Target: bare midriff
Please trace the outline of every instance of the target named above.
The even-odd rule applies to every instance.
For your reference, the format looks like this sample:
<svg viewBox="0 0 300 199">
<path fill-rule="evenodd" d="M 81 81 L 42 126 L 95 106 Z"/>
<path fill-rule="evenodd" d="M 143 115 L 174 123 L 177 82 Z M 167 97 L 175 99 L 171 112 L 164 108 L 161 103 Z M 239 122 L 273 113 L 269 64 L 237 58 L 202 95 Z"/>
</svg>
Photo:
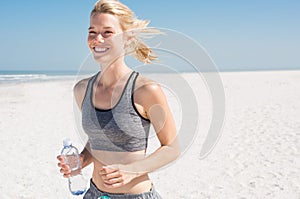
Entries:
<svg viewBox="0 0 300 199">
<path fill-rule="evenodd" d="M 94 167 L 92 178 L 93 183 L 102 191 L 110 193 L 117 193 L 138 194 L 150 191 L 152 186 L 152 184 L 149 178 L 148 173 L 135 178 L 130 182 L 120 187 L 116 188 L 109 188 L 105 186 L 102 178 L 100 174 L 99 175 L 100 171 L 103 166 L 111 165 L 124 164 L 124 165 L 129 164 L 133 162 L 141 160 L 145 158 L 145 150 L 132 152 L 115 152 L 96 150 L 92 150 L 93 159 Z"/>
</svg>

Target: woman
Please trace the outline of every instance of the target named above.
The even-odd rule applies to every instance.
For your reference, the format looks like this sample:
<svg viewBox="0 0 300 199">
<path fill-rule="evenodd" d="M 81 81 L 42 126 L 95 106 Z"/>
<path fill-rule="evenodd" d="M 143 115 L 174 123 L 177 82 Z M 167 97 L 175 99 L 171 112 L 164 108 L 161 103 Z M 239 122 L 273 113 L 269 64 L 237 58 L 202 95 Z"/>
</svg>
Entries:
<svg viewBox="0 0 300 199">
<path fill-rule="evenodd" d="M 116 0 L 99 0 L 91 12 L 88 39 L 88 45 L 95 59 L 100 65 L 100 72 L 89 78 L 79 81 L 74 88 L 74 95 L 77 103 L 82 113 L 82 126 L 89 139 L 84 149 L 81 153 L 82 169 L 93 162 L 94 166 L 90 187 L 84 198 L 151 198 L 160 198 L 147 174 L 175 160 L 180 154 L 175 125 L 165 96 L 161 88 L 158 84 L 130 69 L 124 62 L 125 54 L 131 54 L 140 61 L 148 64 L 156 58 L 151 49 L 142 42 L 135 30 L 151 33 L 150 29 L 146 29 L 149 22 L 137 19 L 128 7 Z M 156 151 L 145 157 L 150 124 L 152 124 L 161 145 Z M 63 163 L 62 157 L 58 156 L 60 170 L 66 178 L 71 175 L 69 167 Z"/>
</svg>

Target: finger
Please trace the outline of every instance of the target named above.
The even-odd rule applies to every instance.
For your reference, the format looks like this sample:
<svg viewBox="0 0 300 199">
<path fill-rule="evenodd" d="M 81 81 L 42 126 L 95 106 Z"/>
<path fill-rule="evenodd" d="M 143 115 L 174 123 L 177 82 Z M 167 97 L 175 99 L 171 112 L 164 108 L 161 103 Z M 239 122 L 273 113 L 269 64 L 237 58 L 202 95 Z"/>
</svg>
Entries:
<svg viewBox="0 0 300 199">
<path fill-rule="evenodd" d="M 112 173 L 119 170 L 119 168 L 114 166 L 103 166 L 100 170 L 100 174 L 105 175 L 111 173 Z"/>
<path fill-rule="evenodd" d="M 109 180 L 104 180 L 104 183 L 108 184 L 109 185 L 110 185 L 123 182 L 124 181 L 122 177 L 117 177 L 119 178 L 113 178 Z"/>
<path fill-rule="evenodd" d="M 108 188 L 117 188 L 122 186 L 125 184 L 122 182 L 117 182 L 119 183 L 110 184 L 104 183 L 104 186 Z"/>
<path fill-rule="evenodd" d="M 62 169 L 61 168 L 60 172 L 63 173 L 63 177 L 67 178 L 71 177 L 71 172 L 67 172 Z"/>
<path fill-rule="evenodd" d="M 63 176 L 64 178 L 68 178 L 71 177 L 71 174 L 64 174 Z"/>
<path fill-rule="evenodd" d="M 57 158 L 60 163 L 64 163 L 64 158 L 60 155 L 58 156 L 57 157 Z"/>
<path fill-rule="evenodd" d="M 115 172 L 107 174 L 101 176 L 103 180 L 108 180 L 116 178 L 119 178 L 123 175 L 119 172 L 121 171 L 115 171 Z"/>
<path fill-rule="evenodd" d="M 60 173 L 63 173 L 63 177 L 67 178 L 71 177 L 71 169 L 70 171 L 69 167 L 64 166 L 60 169 Z"/>
<path fill-rule="evenodd" d="M 63 161 L 63 159 L 62 155 L 58 155 L 57 158 L 59 161 Z"/>
<path fill-rule="evenodd" d="M 63 164 L 62 167 L 64 170 L 69 171 L 70 171 L 70 166 L 65 164 Z"/>
<path fill-rule="evenodd" d="M 65 173 L 66 174 L 67 173 L 71 173 L 70 167 L 67 165 L 62 165 L 60 171 L 61 173 Z"/>
<path fill-rule="evenodd" d="M 59 167 L 63 167 L 65 164 L 61 162 L 60 162 L 56 165 Z"/>
<path fill-rule="evenodd" d="M 64 173 L 71 172 L 70 167 L 67 165 L 62 165 L 60 170 L 66 172 Z"/>
<path fill-rule="evenodd" d="M 122 175 L 120 171 L 118 171 L 120 170 L 116 171 L 112 173 L 106 175 L 106 179 L 110 180 L 111 179 L 116 178 L 120 178 Z"/>
<path fill-rule="evenodd" d="M 72 173 L 71 172 L 67 170 L 61 169 L 60 168 L 60 173 L 68 175 Z"/>
</svg>

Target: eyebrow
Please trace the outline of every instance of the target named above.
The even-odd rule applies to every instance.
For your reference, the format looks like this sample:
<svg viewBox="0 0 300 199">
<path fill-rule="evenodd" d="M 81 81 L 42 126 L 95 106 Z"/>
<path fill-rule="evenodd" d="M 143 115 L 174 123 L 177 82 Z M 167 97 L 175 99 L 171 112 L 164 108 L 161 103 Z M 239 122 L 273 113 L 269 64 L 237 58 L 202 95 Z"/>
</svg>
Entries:
<svg viewBox="0 0 300 199">
<path fill-rule="evenodd" d="M 106 29 L 111 29 L 113 27 L 107 26 L 102 28 Z M 94 28 L 95 27 L 89 27 L 88 30 L 90 30 Z"/>
</svg>

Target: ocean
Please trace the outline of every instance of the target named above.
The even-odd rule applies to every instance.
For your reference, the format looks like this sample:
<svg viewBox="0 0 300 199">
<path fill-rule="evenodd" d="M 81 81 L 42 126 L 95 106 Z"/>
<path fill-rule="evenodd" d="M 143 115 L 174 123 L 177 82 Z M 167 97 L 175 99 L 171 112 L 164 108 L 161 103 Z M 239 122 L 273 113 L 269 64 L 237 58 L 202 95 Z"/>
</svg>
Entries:
<svg viewBox="0 0 300 199">
<path fill-rule="evenodd" d="M 49 81 L 66 79 L 68 80 L 77 79 L 79 75 L 78 76 L 78 71 L 28 71 L 24 70 L 24 71 L 19 70 L 17 71 L 12 71 L 7 70 L 3 71 L 0 71 L 0 84 L 11 83 L 17 83 L 32 82 L 36 82 Z M 82 75 L 87 75 L 91 73 L 86 73 L 84 74 L 79 74 Z"/>
<path fill-rule="evenodd" d="M 98 71 L 80 71 L 80 75 L 78 71 L 50 71 L 28 70 L 0 70 L 0 84 L 10 83 L 14 83 L 35 82 L 42 82 L 46 81 L 63 80 L 65 79 L 70 80 L 77 80 L 94 74 Z M 152 71 L 145 69 L 139 70 L 141 69 L 137 69 L 137 71 L 144 73 L 149 73 L 149 74 L 153 73 L 153 69 Z M 157 70 L 155 74 L 158 73 L 170 73 L 170 71 Z M 182 73 L 184 72 L 179 72 Z"/>
</svg>

